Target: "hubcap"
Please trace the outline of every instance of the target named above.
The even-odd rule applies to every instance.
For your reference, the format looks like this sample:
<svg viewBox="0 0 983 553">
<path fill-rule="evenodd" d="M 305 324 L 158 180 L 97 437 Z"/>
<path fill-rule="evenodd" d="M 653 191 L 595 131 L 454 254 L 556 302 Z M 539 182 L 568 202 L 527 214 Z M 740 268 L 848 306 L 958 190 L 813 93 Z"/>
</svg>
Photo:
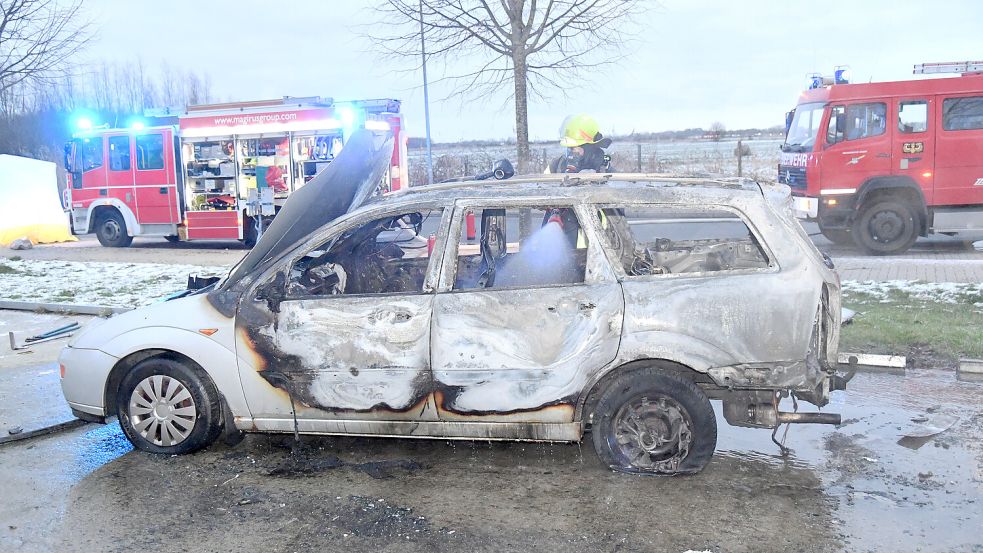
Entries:
<svg viewBox="0 0 983 553">
<path fill-rule="evenodd" d="M 872 238 L 876 241 L 882 243 L 889 243 L 896 240 L 902 235 L 904 227 L 904 221 L 900 214 L 894 211 L 880 211 L 873 216 L 869 223 Z"/>
<path fill-rule="evenodd" d="M 659 472 L 674 472 L 689 453 L 693 438 L 691 421 L 684 408 L 675 400 L 666 396 L 652 395 L 638 397 L 624 404 L 615 417 L 615 436 L 617 448 L 634 467 L 648 471 Z"/>
<path fill-rule="evenodd" d="M 193 397 L 186 387 L 178 380 L 164 375 L 153 375 L 142 380 L 132 392 L 129 403 L 129 420 L 134 430 L 151 443 L 164 447 L 177 445 L 186 439 L 194 427 L 197 413 Z"/>
<path fill-rule="evenodd" d="M 121 235 L 122 231 L 117 221 L 111 219 L 104 222 L 103 227 L 104 234 L 109 241 L 114 241 L 118 239 Z"/>
</svg>

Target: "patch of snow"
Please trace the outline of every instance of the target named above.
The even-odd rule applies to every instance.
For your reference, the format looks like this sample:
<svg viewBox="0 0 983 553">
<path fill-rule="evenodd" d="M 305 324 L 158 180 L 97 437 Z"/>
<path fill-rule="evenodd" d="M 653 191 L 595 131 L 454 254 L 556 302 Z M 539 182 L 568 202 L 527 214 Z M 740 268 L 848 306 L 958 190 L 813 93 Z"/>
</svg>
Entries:
<svg viewBox="0 0 983 553">
<path fill-rule="evenodd" d="M 941 283 L 897 280 L 887 281 L 857 281 L 847 280 L 842 282 L 842 291 L 845 299 L 871 300 L 884 303 L 907 297 L 915 300 L 942 303 L 972 303 L 977 306 L 983 303 L 977 300 L 983 296 L 983 283 Z M 867 298 L 851 298 L 857 295 L 863 295 Z"/>
<path fill-rule="evenodd" d="M 0 263 L 15 271 L 0 273 L 0 300 L 93 305 L 116 307 L 137 307 L 155 302 L 174 293 L 186 289 L 188 274 L 223 276 L 231 267 L 216 266 L 177 265 L 150 263 L 84 262 L 45 260 L 13 260 L 0 258 Z"/>
</svg>

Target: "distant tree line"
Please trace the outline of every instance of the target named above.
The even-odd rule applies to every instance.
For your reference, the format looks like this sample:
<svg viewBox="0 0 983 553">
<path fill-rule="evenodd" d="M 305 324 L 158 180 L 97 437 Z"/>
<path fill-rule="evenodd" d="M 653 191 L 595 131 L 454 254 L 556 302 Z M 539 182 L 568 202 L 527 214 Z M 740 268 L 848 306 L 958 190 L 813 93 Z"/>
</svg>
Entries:
<svg viewBox="0 0 983 553">
<path fill-rule="evenodd" d="M 755 128 L 712 131 L 701 127 L 676 130 L 653 132 L 633 132 L 629 134 L 611 135 L 612 140 L 618 143 L 640 143 L 661 141 L 706 139 L 715 140 L 727 138 L 742 138 L 763 135 L 778 136 L 784 134 L 784 128 L 780 126 L 765 128 Z M 512 138 L 496 140 L 490 139 L 439 143 L 436 145 L 450 145 L 462 147 L 475 148 L 508 145 L 514 145 L 516 141 Z M 412 137 L 407 140 L 409 149 L 425 148 L 425 139 L 421 137 Z M 536 141 L 530 143 L 540 145 L 558 142 L 559 136 L 556 140 Z"/>
<path fill-rule="evenodd" d="M 165 65 L 161 70 L 152 73 L 146 70 L 141 61 L 127 63 L 113 64 L 104 63 L 78 69 L 77 74 L 67 74 L 38 86 L 26 83 L 0 90 L 0 154 L 11 154 L 57 162 L 61 160 L 63 145 L 76 130 L 73 126 L 78 116 L 84 113 L 95 125 L 124 126 L 135 117 L 143 115 L 146 109 L 160 107 L 180 107 L 214 101 L 209 77 L 189 71 L 178 70 Z"/>
</svg>

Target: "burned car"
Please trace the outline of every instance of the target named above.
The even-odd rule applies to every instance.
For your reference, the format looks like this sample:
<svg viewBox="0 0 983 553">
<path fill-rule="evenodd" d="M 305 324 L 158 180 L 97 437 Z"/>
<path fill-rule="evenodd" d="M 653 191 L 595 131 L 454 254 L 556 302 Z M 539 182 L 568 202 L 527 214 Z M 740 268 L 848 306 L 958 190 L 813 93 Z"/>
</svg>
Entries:
<svg viewBox="0 0 983 553">
<path fill-rule="evenodd" d="M 791 215 L 789 189 L 742 180 L 704 180 L 628 174 L 539 175 L 499 181 L 436 184 L 388 194 L 374 193 L 390 159 L 391 144 L 364 133 L 355 135 L 333 164 L 293 195 L 251 252 L 225 278 L 179 297 L 97 322 L 78 335 L 61 354 L 63 394 L 79 418 L 102 421 L 117 415 L 125 435 L 138 449 L 165 454 L 187 453 L 208 445 L 224 431 L 490 440 L 580 441 L 589 435 L 603 463 L 619 471 L 663 474 L 694 473 L 706 466 L 716 446 L 716 418 L 710 400 L 722 400 L 725 419 L 733 425 L 772 428 L 786 422 L 838 422 L 838 414 L 779 411 L 785 396 L 822 407 L 845 380 L 835 374 L 840 310 L 839 279 Z"/>
</svg>

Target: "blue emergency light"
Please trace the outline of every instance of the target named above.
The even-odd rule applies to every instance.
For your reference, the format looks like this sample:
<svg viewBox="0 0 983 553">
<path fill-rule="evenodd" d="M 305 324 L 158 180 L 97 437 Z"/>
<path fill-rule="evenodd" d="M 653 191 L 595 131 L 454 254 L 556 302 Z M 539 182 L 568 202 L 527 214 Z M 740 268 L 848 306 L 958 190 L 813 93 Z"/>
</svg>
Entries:
<svg viewBox="0 0 983 553">
<path fill-rule="evenodd" d="M 836 66 L 834 69 L 834 84 L 849 84 L 848 75 L 849 66 Z"/>
<path fill-rule="evenodd" d="M 134 119 L 129 124 L 129 128 L 134 131 L 141 131 L 145 129 L 145 125 L 144 121 L 139 119 Z"/>
</svg>

